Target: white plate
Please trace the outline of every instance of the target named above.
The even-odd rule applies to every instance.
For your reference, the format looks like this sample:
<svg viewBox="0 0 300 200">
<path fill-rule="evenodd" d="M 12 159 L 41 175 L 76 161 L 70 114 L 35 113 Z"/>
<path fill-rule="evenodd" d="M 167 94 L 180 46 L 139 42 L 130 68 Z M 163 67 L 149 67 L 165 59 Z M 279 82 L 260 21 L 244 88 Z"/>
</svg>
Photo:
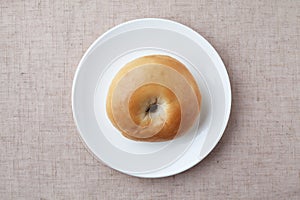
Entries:
<svg viewBox="0 0 300 200">
<path fill-rule="evenodd" d="M 231 105 L 231 91 L 229 79 L 224 64 L 215 50 L 204 38 L 190 28 L 173 21 L 161 19 L 140 19 L 124 23 L 113 28 L 98 38 L 87 51 L 79 63 L 74 79 L 72 91 L 72 106 L 74 119 L 81 137 L 89 150 L 104 163 L 117 170 L 133 176 L 153 178 L 173 175 L 188 169 L 196 164 L 209 154 L 221 138 L 228 121 Z M 110 82 L 119 69 L 126 63 L 138 57 L 153 54 L 160 54 L 169 55 L 184 63 L 194 76 L 202 93 L 202 106 L 199 121 L 188 134 L 168 142 L 152 143 L 137 142 L 126 139 L 112 126 L 106 115 L 105 108 L 105 101 Z"/>
</svg>

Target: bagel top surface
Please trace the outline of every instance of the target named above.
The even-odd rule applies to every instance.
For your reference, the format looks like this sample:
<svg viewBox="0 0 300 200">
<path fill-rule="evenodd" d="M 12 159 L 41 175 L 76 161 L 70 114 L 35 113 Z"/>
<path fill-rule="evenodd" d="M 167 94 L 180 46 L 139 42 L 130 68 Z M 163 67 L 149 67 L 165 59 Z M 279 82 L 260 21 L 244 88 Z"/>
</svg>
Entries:
<svg viewBox="0 0 300 200">
<path fill-rule="evenodd" d="M 106 104 L 106 110 L 108 117 L 114 126 L 126 137 L 133 140 L 142 141 L 164 141 L 173 139 L 176 136 L 185 133 L 193 124 L 199 114 L 201 105 L 201 93 L 193 76 L 184 65 L 172 57 L 163 55 L 152 55 L 138 58 L 126 64 L 116 75 L 112 81 L 108 92 Z"/>
</svg>

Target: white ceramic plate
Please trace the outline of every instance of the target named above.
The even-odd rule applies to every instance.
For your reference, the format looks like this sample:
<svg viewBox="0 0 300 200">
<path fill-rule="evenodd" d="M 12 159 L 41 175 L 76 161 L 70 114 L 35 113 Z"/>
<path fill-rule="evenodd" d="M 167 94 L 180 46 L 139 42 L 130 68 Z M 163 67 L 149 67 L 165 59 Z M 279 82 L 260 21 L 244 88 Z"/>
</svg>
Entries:
<svg viewBox="0 0 300 200">
<path fill-rule="evenodd" d="M 231 105 L 231 91 L 229 79 L 224 64 L 215 50 L 204 38 L 190 28 L 173 21 L 161 19 L 139 19 L 124 23 L 113 28 L 98 38 L 87 51 L 79 63 L 74 79 L 72 91 L 72 106 L 74 119 L 81 137 L 89 150 L 98 158 L 107 165 L 119 171 L 133 176 L 153 178 L 174 175 L 190 168 L 199 162 L 210 153 L 220 139 L 228 122 Z M 188 134 L 168 142 L 153 143 L 137 142 L 126 139 L 112 126 L 105 112 L 105 101 L 109 86 L 112 79 L 123 65 L 138 57 L 152 54 L 160 54 L 169 55 L 184 63 L 196 79 L 202 95 L 202 106 L 199 120 Z"/>
</svg>

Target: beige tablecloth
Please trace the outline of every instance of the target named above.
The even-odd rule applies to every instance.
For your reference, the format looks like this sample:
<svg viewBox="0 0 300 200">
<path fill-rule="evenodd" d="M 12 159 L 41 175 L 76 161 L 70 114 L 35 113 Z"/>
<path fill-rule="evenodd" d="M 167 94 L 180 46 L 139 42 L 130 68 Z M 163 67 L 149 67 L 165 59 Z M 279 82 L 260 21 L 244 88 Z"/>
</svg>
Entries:
<svg viewBox="0 0 300 200">
<path fill-rule="evenodd" d="M 81 1 L 48 1 L 34 0 L 28 1 L 2 0 L 0 6 L 0 181 L 0 199 L 193 199 L 300 199 L 300 1 L 294 0 L 207 1 L 186 0 L 153 1 L 131 0 Z M 233 97 L 232 112 L 228 126 L 220 142 L 210 155 L 195 167 L 181 174 L 161 179 L 143 179 L 127 176 L 111 169 L 98 162 L 85 148 L 79 137 L 72 117 L 71 104 L 71 86 L 76 67 L 83 54 L 96 38 L 110 28 L 125 21 L 144 17 L 157 17 L 175 20 L 191 27 L 205 37 L 217 49 L 225 64 L 231 80 Z"/>
</svg>

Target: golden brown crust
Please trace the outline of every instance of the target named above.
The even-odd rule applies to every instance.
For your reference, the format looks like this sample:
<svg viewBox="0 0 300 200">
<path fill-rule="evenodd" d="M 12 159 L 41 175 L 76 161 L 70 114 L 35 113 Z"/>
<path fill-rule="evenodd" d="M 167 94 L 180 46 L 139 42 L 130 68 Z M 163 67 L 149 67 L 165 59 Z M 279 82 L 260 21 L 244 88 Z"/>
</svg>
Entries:
<svg viewBox="0 0 300 200">
<path fill-rule="evenodd" d="M 159 95 L 169 103 L 168 105 L 172 107 L 168 112 L 168 116 L 162 129 L 156 134 L 150 137 L 144 138 L 136 137 L 132 134 L 128 134 L 119 127 L 113 116 L 112 103 L 112 99 L 114 91 L 118 84 L 121 79 L 128 73 L 132 70 L 140 66 L 147 64 L 154 64 L 163 65 L 177 71 L 180 74 L 184 77 L 190 86 L 193 90 L 197 98 L 198 108 L 198 112 L 200 111 L 201 101 L 201 95 L 196 82 L 192 75 L 184 65 L 175 59 L 171 57 L 163 55 L 152 55 L 139 58 L 130 62 L 123 67 L 117 74 L 113 80 L 110 86 L 107 98 L 106 110 L 109 118 L 114 126 L 121 131 L 124 136 L 130 139 L 142 141 L 164 141 L 172 139 L 176 136 L 181 119 L 180 104 L 175 95 L 171 90 L 163 86 L 158 86 L 159 84 L 154 83 L 138 89 L 139 91 L 133 93 L 128 104 L 128 108 L 132 119 L 136 124 L 142 126 L 146 126 L 150 123 L 149 118 L 142 121 L 140 117 L 143 111 L 142 107 L 147 99 Z"/>
<path fill-rule="evenodd" d="M 161 130 L 152 137 L 144 138 L 135 138 L 135 140 L 153 141 L 158 140 L 167 140 L 173 138 L 177 133 L 180 125 L 181 117 L 181 111 L 180 104 L 175 94 L 171 90 L 166 87 L 159 84 L 153 83 L 149 83 L 151 84 L 146 84 L 137 89 L 131 96 L 129 102 L 129 110 L 131 117 L 136 124 L 143 127 L 147 127 L 155 118 L 151 118 L 151 112 L 145 110 L 150 109 L 147 106 L 154 103 L 158 105 L 157 112 L 166 112 L 167 117 L 164 125 Z M 125 131 L 122 134 L 129 138 Z M 165 109 L 161 107 L 167 107 Z"/>
</svg>

